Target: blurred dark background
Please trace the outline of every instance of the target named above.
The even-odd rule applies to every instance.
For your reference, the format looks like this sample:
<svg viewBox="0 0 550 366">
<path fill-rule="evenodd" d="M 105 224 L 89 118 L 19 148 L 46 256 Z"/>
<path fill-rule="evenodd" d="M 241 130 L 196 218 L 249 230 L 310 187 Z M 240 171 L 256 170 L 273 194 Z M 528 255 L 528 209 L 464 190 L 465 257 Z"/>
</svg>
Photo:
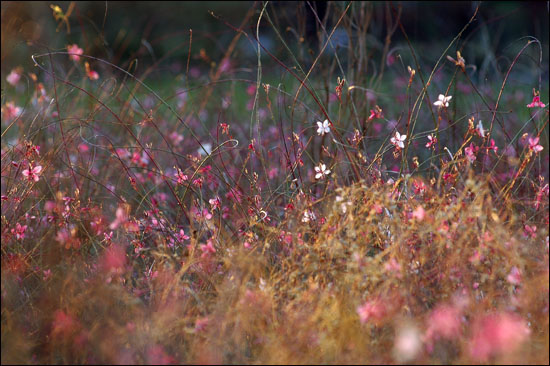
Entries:
<svg viewBox="0 0 550 366">
<path fill-rule="evenodd" d="M 64 23 L 56 30 L 58 24 L 52 15 L 50 4 L 59 5 L 65 12 L 69 7 L 70 2 L 15 2 L 3 1 L 1 5 L 2 41 L 1 57 L 3 74 L 18 65 L 31 65 L 29 53 L 51 50 L 64 50 L 67 44 L 77 43 L 89 54 L 106 59 L 121 66 L 130 58 L 139 57 L 142 63 L 156 62 L 169 52 L 172 60 L 186 59 L 188 50 L 189 29 L 193 29 L 193 53 L 204 48 L 209 59 L 218 61 L 237 32 L 225 23 L 239 27 L 250 9 L 254 8 L 252 15 L 243 27 L 249 34 L 254 35 L 256 22 L 263 3 L 255 2 L 77 2 L 69 18 L 70 35 Z M 428 50 L 434 48 L 434 55 L 438 55 L 468 21 L 478 2 L 371 2 L 367 8 L 373 14 L 369 30 L 374 42 L 383 40 L 386 34 L 386 7 L 402 7 L 401 22 L 414 45 Z M 489 48 L 494 54 L 526 36 L 534 36 L 540 40 L 547 61 L 548 51 L 548 2 L 509 1 L 482 3 L 476 22 L 468 29 L 463 38 L 473 32 L 470 42 Z M 302 43 L 314 51 L 319 47 L 317 22 L 311 8 L 323 19 L 327 11 L 326 2 L 270 2 L 267 8 L 282 35 L 291 40 L 302 38 Z M 262 41 L 274 51 L 284 50 L 276 39 L 271 25 L 264 19 L 260 26 Z M 241 57 L 254 55 L 253 42 L 243 38 Z M 404 44 L 405 39 L 399 28 L 392 37 L 392 44 Z M 344 8 L 348 3 L 341 2 L 329 5 L 329 12 Z M 337 32 L 334 39 L 345 47 L 347 37 Z M 332 26 L 336 21 L 334 14 L 328 14 L 327 26 Z M 352 5 L 351 11 L 361 8 L 360 1 Z"/>
</svg>

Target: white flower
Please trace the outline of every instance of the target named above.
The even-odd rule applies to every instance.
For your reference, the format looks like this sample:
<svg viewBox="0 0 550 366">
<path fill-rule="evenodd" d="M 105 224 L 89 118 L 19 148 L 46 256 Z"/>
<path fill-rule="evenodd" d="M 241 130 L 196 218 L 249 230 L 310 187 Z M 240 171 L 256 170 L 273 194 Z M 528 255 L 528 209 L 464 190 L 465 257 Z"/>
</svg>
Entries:
<svg viewBox="0 0 550 366">
<path fill-rule="evenodd" d="M 325 134 L 330 132 L 329 120 L 325 120 L 324 122 L 317 122 L 318 128 L 317 133 L 322 136 Z"/>
<path fill-rule="evenodd" d="M 402 150 L 404 147 L 404 142 L 407 136 L 405 135 L 400 135 L 399 132 L 396 131 L 395 136 L 390 139 L 390 142 L 397 147 L 401 148 Z"/>
<path fill-rule="evenodd" d="M 314 221 L 316 218 L 315 214 L 311 211 L 310 210 L 306 210 L 305 212 L 304 210 L 304 216 L 303 214 L 302 222 L 305 222 Z"/>
<path fill-rule="evenodd" d="M 326 169 L 326 165 L 324 163 L 320 163 L 319 166 L 318 166 L 314 168 L 316 172 L 315 179 L 319 179 L 325 176 L 330 174 L 331 172 L 330 170 Z"/>
<path fill-rule="evenodd" d="M 197 152 L 202 155 L 205 153 L 208 155 L 210 155 L 212 151 L 212 144 L 207 142 L 208 143 L 203 143 L 201 148 L 198 149 Z"/>
<path fill-rule="evenodd" d="M 476 128 L 478 133 L 481 137 L 484 137 L 485 135 L 485 131 L 483 127 L 482 121 L 480 119 Z"/>
<path fill-rule="evenodd" d="M 433 103 L 435 106 L 442 107 L 442 106 L 447 107 L 449 106 L 449 101 L 451 100 L 452 96 L 447 96 L 447 97 L 441 94 L 440 94 L 437 101 Z"/>
</svg>

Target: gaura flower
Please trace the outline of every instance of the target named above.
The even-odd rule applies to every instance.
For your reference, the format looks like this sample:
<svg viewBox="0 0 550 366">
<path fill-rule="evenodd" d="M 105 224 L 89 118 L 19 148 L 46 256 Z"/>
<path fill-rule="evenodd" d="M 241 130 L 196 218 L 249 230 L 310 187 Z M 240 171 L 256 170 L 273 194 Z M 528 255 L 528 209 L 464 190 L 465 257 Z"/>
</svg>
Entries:
<svg viewBox="0 0 550 366">
<path fill-rule="evenodd" d="M 318 179 L 323 178 L 331 173 L 331 170 L 327 169 L 325 164 L 324 163 L 320 163 L 319 166 L 318 166 L 314 168 L 316 172 L 315 179 Z"/>
<path fill-rule="evenodd" d="M 328 120 L 324 120 L 323 122 L 317 122 L 318 128 L 317 133 L 322 136 L 327 133 L 330 133 L 330 129 L 329 122 Z"/>
<path fill-rule="evenodd" d="M 34 180 L 36 183 L 39 179 L 39 175 L 42 170 L 42 166 L 37 166 L 33 168 L 29 163 L 29 167 L 22 172 L 23 176 L 25 176 L 29 181 Z"/>
<path fill-rule="evenodd" d="M 433 103 L 434 105 L 440 107 L 438 108 L 444 107 L 448 107 L 449 105 L 449 101 L 451 100 L 452 96 L 445 96 L 442 94 L 440 94 L 437 101 Z"/>
<path fill-rule="evenodd" d="M 539 137 L 534 137 L 536 138 L 529 138 L 528 143 L 529 141 L 529 149 L 534 151 L 536 154 L 544 149 L 539 143 L 538 145 L 539 139 Z"/>
<path fill-rule="evenodd" d="M 432 135 L 428 135 L 427 137 L 429 141 L 429 142 L 425 144 L 426 148 L 435 147 L 436 142 L 437 144 L 437 139 L 436 137 Z"/>
<path fill-rule="evenodd" d="M 400 135 L 399 132 L 396 131 L 395 136 L 390 139 L 390 142 L 397 147 L 403 149 L 404 147 L 404 143 L 403 143 L 406 139 L 407 135 Z"/>
</svg>

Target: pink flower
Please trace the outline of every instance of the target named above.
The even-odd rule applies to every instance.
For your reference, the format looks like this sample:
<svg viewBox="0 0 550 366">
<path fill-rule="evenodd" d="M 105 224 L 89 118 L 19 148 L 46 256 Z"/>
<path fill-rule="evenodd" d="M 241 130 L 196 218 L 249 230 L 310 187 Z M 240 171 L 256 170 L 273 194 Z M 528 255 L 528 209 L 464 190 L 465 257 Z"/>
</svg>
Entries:
<svg viewBox="0 0 550 366">
<path fill-rule="evenodd" d="M 178 234 L 176 234 L 176 235 L 179 241 L 189 240 L 189 236 L 185 235 L 183 228 L 182 230 L 181 228 Z"/>
<path fill-rule="evenodd" d="M 101 261 L 102 268 L 107 272 L 116 273 L 122 273 L 126 264 L 126 253 L 123 247 L 117 245 L 113 245 L 106 250 L 103 254 Z"/>
<path fill-rule="evenodd" d="M 370 121 L 374 119 L 382 119 L 383 117 L 383 113 L 382 109 L 378 106 L 375 106 L 375 108 L 370 110 L 370 114 L 368 118 L 368 121 Z"/>
<path fill-rule="evenodd" d="M 531 103 L 526 106 L 529 108 L 533 108 L 537 107 L 544 108 L 546 105 L 540 101 L 540 97 L 539 95 L 535 95 Z"/>
<path fill-rule="evenodd" d="M 177 181 L 177 183 L 181 185 L 185 183 L 184 182 L 188 180 L 188 176 L 185 174 L 178 168 L 176 175 Z"/>
<path fill-rule="evenodd" d="M 210 205 L 212 210 L 219 209 L 221 205 L 221 201 L 220 201 L 219 197 L 215 197 L 215 198 L 209 200 Z"/>
<path fill-rule="evenodd" d="M 435 144 L 437 143 L 437 138 L 435 136 L 431 135 L 427 136 L 429 142 L 425 144 L 426 148 L 435 148 Z"/>
<path fill-rule="evenodd" d="M 391 258 L 389 261 L 384 264 L 384 269 L 388 272 L 395 272 L 397 275 L 397 277 L 401 277 L 400 274 L 401 270 L 401 266 L 398 261 L 394 258 Z"/>
<path fill-rule="evenodd" d="M 14 68 L 6 78 L 7 82 L 13 86 L 16 86 L 19 82 L 22 74 L 21 73 L 21 69 L 19 68 Z"/>
<path fill-rule="evenodd" d="M 424 337 L 425 337 L 429 350 L 433 347 L 433 342 L 441 338 L 451 340 L 460 336 L 461 332 L 461 320 L 460 322 L 461 313 L 460 309 L 454 306 L 448 305 L 438 305 L 434 311 L 433 310 L 428 319 L 428 326 Z"/>
<path fill-rule="evenodd" d="M 74 44 L 72 45 L 68 45 L 67 48 L 68 53 L 71 53 L 70 58 L 75 61 L 79 61 L 80 59 L 81 58 L 77 55 L 82 55 L 83 53 L 83 49 L 79 48 L 78 45 Z"/>
<path fill-rule="evenodd" d="M 7 102 L 2 108 L 2 113 L 3 115 L 6 120 L 10 120 L 20 115 L 22 110 L 21 107 L 16 106 L 13 102 Z"/>
<path fill-rule="evenodd" d="M 485 362 L 492 356 L 502 354 L 510 353 L 517 349 L 529 336 L 530 330 L 523 319 L 514 314 L 499 313 L 485 316 L 477 320 L 473 327 L 473 335 L 469 342 L 469 348 L 471 357 L 479 362 Z"/>
<path fill-rule="evenodd" d="M 535 152 L 535 154 L 543 150 L 544 148 L 539 144 L 539 137 L 534 137 L 536 138 L 530 138 L 528 139 L 529 145 L 529 149 Z"/>
<path fill-rule="evenodd" d="M 204 317 L 202 318 L 197 318 L 195 322 L 195 332 L 201 332 L 205 330 L 208 325 L 209 321 L 208 317 Z"/>
<path fill-rule="evenodd" d="M 521 282 L 522 276 L 520 270 L 516 267 L 514 266 L 511 270 L 507 277 L 507 281 L 510 283 L 515 285 L 519 285 Z"/>
<path fill-rule="evenodd" d="M 425 215 L 425 211 L 422 206 L 419 205 L 412 213 L 412 218 L 418 220 L 418 221 L 422 221 L 424 219 Z"/>
<path fill-rule="evenodd" d="M 497 154 L 498 148 L 495 144 L 495 142 L 492 138 L 491 141 L 491 145 L 487 147 L 487 152 L 488 152 L 492 150 Z"/>
<path fill-rule="evenodd" d="M 57 310 L 54 314 L 54 319 L 52 323 L 52 336 L 57 337 L 57 336 L 64 337 L 68 336 L 76 330 L 79 326 L 78 321 L 73 318 L 70 314 L 68 314 L 61 310 Z"/>
<path fill-rule="evenodd" d="M 29 167 L 22 172 L 23 176 L 24 176 L 30 181 L 34 180 L 36 183 L 39 179 L 39 175 L 42 170 L 42 166 L 37 166 L 33 168 L 31 164 L 29 164 Z"/>
<path fill-rule="evenodd" d="M 215 253 L 216 251 L 216 250 L 211 239 L 210 238 L 207 242 L 207 244 L 202 244 L 201 243 L 200 248 L 203 253 L 201 256 L 203 258 Z"/>
<path fill-rule="evenodd" d="M 365 323 L 372 319 L 373 320 L 378 320 L 382 318 L 386 315 L 386 308 L 382 301 L 378 299 L 374 299 L 366 302 L 361 306 L 357 306 L 357 312 L 360 318 L 361 323 Z"/>
<path fill-rule="evenodd" d="M 472 143 L 471 142 L 470 146 L 465 148 L 465 152 L 466 156 L 470 163 L 474 162 L 476 160 L 476 156 L 475 155 L 477 152 L 479 148 Z"/>
<path fill-rule="evenodd" d="M 25 235 L 25 232 L 27 228 L 27 225 L 23 225 L 23 226 L 18 223 L 17 222 L 15 229 L 13 229 L 12 228 L 11 233 L 14 234 L 17 240 L 24 239 Z"/>
</svg>

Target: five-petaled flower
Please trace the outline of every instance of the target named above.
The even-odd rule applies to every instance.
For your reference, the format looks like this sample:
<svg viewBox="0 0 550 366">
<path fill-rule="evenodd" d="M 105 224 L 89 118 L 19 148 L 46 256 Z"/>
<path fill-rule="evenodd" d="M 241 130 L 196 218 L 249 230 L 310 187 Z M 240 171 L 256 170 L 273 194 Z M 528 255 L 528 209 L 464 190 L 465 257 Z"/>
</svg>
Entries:
<svg viewBox="0 0 550 366">
<path fill-rule="evenodd" d="M 439 107 L 440 108 L 444 106 L 444 107 L 448 107 L 449 106 L 449 102 L 452 98 L 452 96 L 445 96 L 442 94 L 440 94 L 437 101 L 433 103 L 434 105 Z"/>
<path fill-rule="evenodd" d="M 327 169 L 325 164 L 324 163 L 320 163 L 319 166 L 317 166 L 314 168 L 316 172 L 315 179 L 319 179 L 323 178 L 331 173 L 331 170 Z"/>
<path fill-rule="evenodd" d="M 318 127 L 317 131 L 318 135 L 324 136 L 323 135 L 330 132 L 330 129 L 329 122 L 327 119 L 322 122 L 317 122 Z"/>
<path fill-rule="evenodd" d="M 29 164 L 29 167 L 22 172 L 23 176 L 24 176 L 30 181 L 34 180 L 36 183 L 39 179 L 39 175 L 42 170 L 42 166 L 37 166 L 33 168 L 31 164 Z"/>
<path fill-rule="evenodd" d="M 401 149 L 405 148 L 404 147 L 404 142 L 406 139 L 407 135 L 401 135 L 400 133 L 396 131 L 395 134 L 395 136 L 390 139 L 390 142 L 397 147 Z"/>
</svg>

